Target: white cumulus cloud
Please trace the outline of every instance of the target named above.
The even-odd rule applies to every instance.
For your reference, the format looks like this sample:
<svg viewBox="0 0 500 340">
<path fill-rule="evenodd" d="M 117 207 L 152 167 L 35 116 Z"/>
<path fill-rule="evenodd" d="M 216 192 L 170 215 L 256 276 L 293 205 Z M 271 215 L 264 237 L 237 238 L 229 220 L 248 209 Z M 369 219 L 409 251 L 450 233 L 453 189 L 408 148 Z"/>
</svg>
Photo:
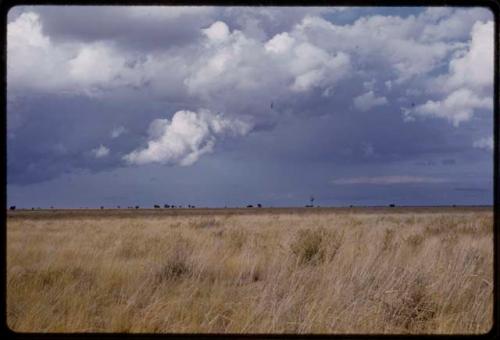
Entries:
<svg viewBox="0 0 500 340">
<path fill-rule="evenodd" d="M 267 42 L 265 44 L 265 48 L 266 52 L 280 54 L 280 53 L 284 53 L 290 50 L 295 41 L 295 39 L 291 37 L 290 36 L 287 32 L 283 32 L 274 36 L 274 37 Z"/>
<path fill-rule="evenodd" d="M 478 140 L 474 141 L 473 146 L 477 148 L 491 150 L 493 150 L 494 143 L 493 141 L 493 137 L 491 136 L 489 137 L 485 137 Z"/>
<path fill-rule="evenodd" d="M 113 128 L 110 134 L 111 138 L 117 138 L 121 135 L 127 131 L 125 127 L 121 126 L 119 126 L 114 128 Z"/>
<path fill-rule="evenodd" d="M 34 12 L 25 12 L 8 24 L 7 33 L 7 76 L 10 89 L 27 89 L 41 92 L 95 95 L 100 93 L 103 89 L 120 87 L 141 84 L 142 78 L 139 71 L 142 65 L 138 65 L 134 68 L 129 67 L 130 61 L 126 54 L 121 53 L 109 44 L 104 42 L 83 43 L 77 42 L 53 42 L 43 31 L 40 15 Z"/>
<path fill-rule="evenodd" d="M 493 109 L 493 102 L 492 98 L 486 97 L 481 97 L 469 89 L 462 88 L 453 92 L 441 101 L 434 101 L 430 100 L 425 103 L 415 108 L 414 112 L 419 115 L 424 116 L 439 117 L 444 118 L 452 122 L 454 126 L 458 126 L 461 122 L 468 121 L 473 115 L 475 109 Z"/>
<path fill-rule="evenodd" d="M 209 27 L 205 29 L 202 29 L 203 34 L 205 34 L 210 41 L 213 42 L 218 43 L 223 42 L 229 38 L 230 32 L 228 27 L 227 24 L 221 21 L 217 21 L 214 23 Z"/>
<path fill-rule="evenodd" d="M 375 96 L 374 92 L 373 91 L 369 91 L 367 92 L 354 98 L 353 102 L 356 109 L 360 111 L 367 111 L 377 106 L 379 106 L 387 104 L 387 100 L 386 97 L 382 96 L 379 97 Z"/>
<path fill-rule="evenodd" d="M 196 112 L 185 110 L 177 111 L 170 122 L 168 119 L 156 119 L 150 124 L 149 133 L 149 140 L 145 148 L 138 149 L 124 156 L 124 160 L 131 164 L 136 164 L 159 163 L 163 164 L 187 166 L 194 163 L 204 154 L 212 152 L 218 138 L 227 135 L 239 136 L 247 134 L 251 128 L 251 124 L 239 119 L 233 119 L 225 117 L 221 114 L 215 114 L 207 110 L 203 109 Z"/>
<path fill-rule="evenodd" d="M 423 104 L 419 105 L 412 110 L 406 110 L 405 116 L 425 116 L 445 118 L 456 126 L 471 119 L 477 110 L 486 109 L 492 110 L 493 106 L 492 88 L 493 82 L 493 40 L 493 21 L 484 22 L 478 21 L 472 26 L 471 37 L 467 50 L 456 54 L 456 58 L 450 59 L 448 73 L 432 80 L 429 87 L 432 91 L 441 93 L 441 98 L 436 100 L 429 100 Z"/>
<path fill-rule="evenodd" d="M 108 156 L 110 152 L 110 149 L 103 145 L 100 145 L 100 146 L 92 150 L 92 152 L 96 158 L 102 158 Z"/>
</svg>

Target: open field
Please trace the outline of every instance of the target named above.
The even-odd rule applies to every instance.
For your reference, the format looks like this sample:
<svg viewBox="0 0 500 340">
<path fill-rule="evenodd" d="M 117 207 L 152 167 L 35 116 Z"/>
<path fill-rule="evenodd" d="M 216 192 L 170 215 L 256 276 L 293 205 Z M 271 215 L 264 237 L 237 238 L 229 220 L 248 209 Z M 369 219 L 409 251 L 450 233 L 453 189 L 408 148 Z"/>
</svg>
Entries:
<svg viewBox="0 0 500 340">
<path fill-rule="evenodd" d="M 485 333 L 492 325 L 493 295 L 493 221 L 491 208 L 458 208 L 252 209 L 52 210 L 7 212 L 7 323 L 12 330 L 24 332 L 149 332 L 282 333 Z"/>
</svg>

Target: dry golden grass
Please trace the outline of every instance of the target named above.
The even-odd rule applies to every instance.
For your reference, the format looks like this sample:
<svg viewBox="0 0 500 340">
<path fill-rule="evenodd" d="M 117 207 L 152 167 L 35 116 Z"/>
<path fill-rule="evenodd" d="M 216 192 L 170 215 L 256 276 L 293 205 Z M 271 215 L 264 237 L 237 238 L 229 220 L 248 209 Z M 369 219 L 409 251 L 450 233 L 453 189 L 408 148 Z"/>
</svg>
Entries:
<svg viewBox="0 0 500 340">
<path fill-rule="evenodd" d="M 9 214 L 7 224 L 7 323 L 12 330 L 23 332 L 177 332 L 256 333 L 486 333 L 492 325 L 493 298 L 492 293 L 493 268 L 492 213 L 490 209 L 450 210 L 323 210 L 320 214 L 311 209 L 306 213 L 258 211 L 242 214 L 228 214 L 221 211 L 209 214 L 113 213 L 82 213 L 53 215 L 43 212 Z"/>
</svg>

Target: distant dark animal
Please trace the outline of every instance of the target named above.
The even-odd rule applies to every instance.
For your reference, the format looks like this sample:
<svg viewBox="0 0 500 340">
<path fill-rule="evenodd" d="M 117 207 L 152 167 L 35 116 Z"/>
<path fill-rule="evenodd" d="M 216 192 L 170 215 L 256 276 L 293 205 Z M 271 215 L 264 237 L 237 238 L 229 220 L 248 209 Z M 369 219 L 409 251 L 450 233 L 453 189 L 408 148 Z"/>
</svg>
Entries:
<svg viewBox="0 0 500 340">
<path fill-rule="evenodd" d="M 32 206 L 31 210 L 35 210 L 34 206 L 33 208 Z"/>
<path fill-rule="evenodd" d="M 454 208 L 457 206 L 454 204 L 451 206 Z"/>
<path fill-rule="evenodd" d="M 353 208 L 353 205 L 348 206 L 351 208 Z"/>
<path fill-rule="evenodd" d="M 139 206 L 135 206 L 135 209 L 139 209 Z"/>
<path fill-rule="evenodd" d="M 10 209 L 11 210 L 15 210 L 16 208 L 16 206 L 10 206 L 9 210 Z"/>
<path fill-rule="evenodd" d="M 100 209 L 104 209 L 103 205 L 102 207 L 101 205 Z"/>
<path fill-rule="evenodd" d="M 312 205 L 305 205 L 306 208 L 311 208 L 314 206 Z"/>
<path fill-rule="evenodd" d="M 160 206 L 158 205 L 154 205 L 154 208 L 160 208 Z"/>
<path fill-rule="evenodd" d="M 253 208 L 253 205 L 247 205 L 247 208 Z"/>
<path fill-rule="evenodd" d="M 389 207 L 394 208 L 395 206 L 395 204 L 390 204 Z"/>
<path fill-rule="evenodd" d="M 258 204 L 257 205 L 258 208 L 262 208 L 262 206 L 260 203 Z"/>
<path fill-rule="evenodd" d="M 176 208 L 176 206 L 175 205 L 171 205 L 171 208 Z"/>
<path fill-rule="evenodd" d="M 166 204 L 165 203 L 164 208 L 170 208 L 170 205 Z"/>
</svg>

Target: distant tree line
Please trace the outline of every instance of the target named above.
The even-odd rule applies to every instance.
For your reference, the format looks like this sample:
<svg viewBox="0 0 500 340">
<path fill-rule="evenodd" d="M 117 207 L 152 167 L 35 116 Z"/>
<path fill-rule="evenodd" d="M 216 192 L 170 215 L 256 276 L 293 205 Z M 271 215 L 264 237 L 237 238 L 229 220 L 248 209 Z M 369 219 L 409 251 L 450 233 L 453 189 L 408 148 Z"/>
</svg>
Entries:
<svg viewBox="0 0 500 340">
<path fill-rule="evenodd" d="M 163 204 L 163 208 L 167 209 L 170 208 L 184 208 L 184 205 Z M 251 204 L 246 205 L 246 208 L 262 208 L 262 204 L 259 203 L 255 205 Z M 310 208 L 315 207 L 312 203 L 314 202 L 314 197 L 311 196 L 310 200 L 310 204 L 305 205 L 306 208 Z M 127 206 L 127 209 L 140 209 L 139 205 L 134 206 Z M 161 210 L 162 206 L 158 204 L 153 204 L 153 208 Z M 12 211 L 16 210 L 16 206 L 14 204 L 8 208 Z M 197 207 L 194 205 L 189 204 L 185 207 L 192 209 Z M 388 205 L 391 209 L 392 208 L 396 207 L 396 204 L 392 203 Z M 41 210 L 41 207 L 32 207 L 31 210 Z M 454 204 L 450 206 L 456 209 L 457 205 Z M 119 209 L 122 207 L 118 204 L 115 208 Z M 355 206 L 351 204 L 348 208 L 354 208 Z M 102 210 L 106 208 L 103 206 L 98 207 Z M 54 206 L 50 206 L 50 209 L 54 209 Z M 225 205 L 224 208 L 228 208 Z M 318 207 L 320 206 L 315 206 Z"/>
</svg>

